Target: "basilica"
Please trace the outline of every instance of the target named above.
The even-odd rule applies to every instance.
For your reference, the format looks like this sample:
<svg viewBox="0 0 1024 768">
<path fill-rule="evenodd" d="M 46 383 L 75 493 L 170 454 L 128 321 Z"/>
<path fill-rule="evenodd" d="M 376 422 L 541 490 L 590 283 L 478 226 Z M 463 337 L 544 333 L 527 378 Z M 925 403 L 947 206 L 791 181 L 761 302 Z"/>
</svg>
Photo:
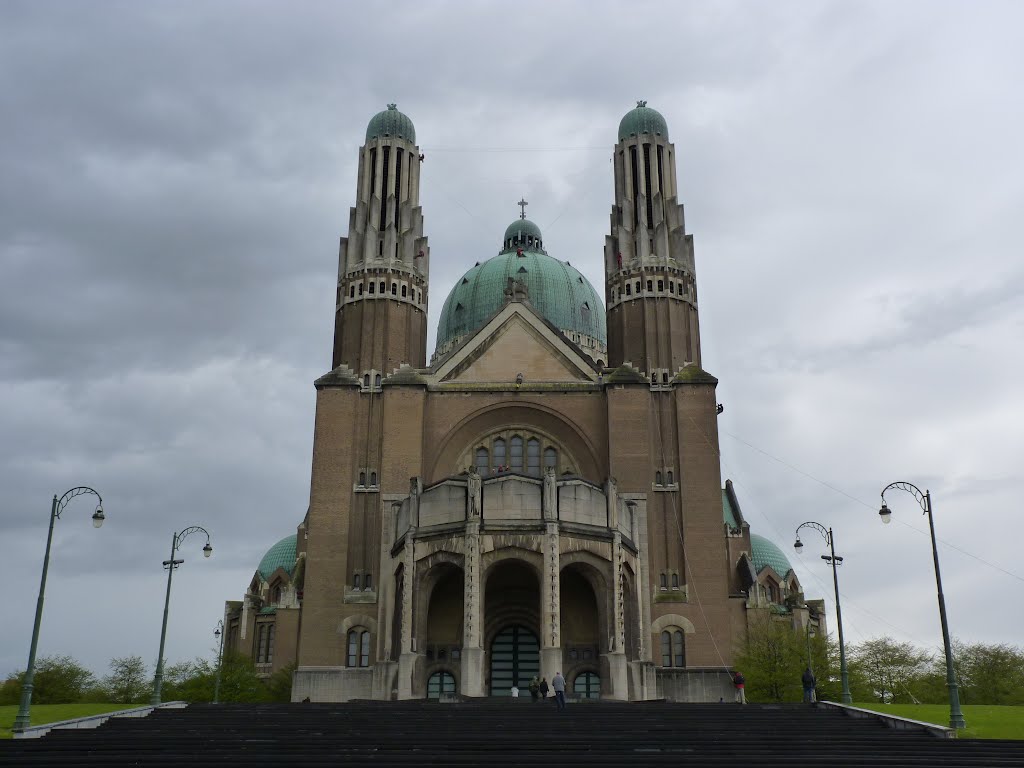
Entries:
<svg viewBox="0 0 1024 768">
<path fill-rule="evenodd" d="M 421 161 L 413 122 L 392 104 L 370 119 L 359 155 L 355 200 L 338 256 L 332 368 L 315 381 L 317 395 L 309 503 L 304 518 L 263 556 L 241 600 L 226 603 L 226 649 L 250 655 L 262 675 L 293 668 L 292 700 L 330 701 L 503 696 L 537 676 L 565 675 L 572 697 L 629 700 L 717 701 L 732 694 L 729 672 L 753 611 L 765 611 L 803 631 L 824 632 L 824 603 L 805 600 L 795 572 L 779 547 L 750 531 L 732 483 L 721 479 L 715 377 L 702 368 L 694 246 L 678 196 L 676 151 L 663 115 L 641 102 L 620 121 L 612 152 L 610 227 L 592 258 L 604 261 L 604 284 L 598 291 L 579 271 L 546 248 L 543 232 L 521 212 L 491 243 L 495 256 L 472 265 L 446 294 L 431 358 L 426 348 L 431 256 L 420 199 Z"/>
</svg>

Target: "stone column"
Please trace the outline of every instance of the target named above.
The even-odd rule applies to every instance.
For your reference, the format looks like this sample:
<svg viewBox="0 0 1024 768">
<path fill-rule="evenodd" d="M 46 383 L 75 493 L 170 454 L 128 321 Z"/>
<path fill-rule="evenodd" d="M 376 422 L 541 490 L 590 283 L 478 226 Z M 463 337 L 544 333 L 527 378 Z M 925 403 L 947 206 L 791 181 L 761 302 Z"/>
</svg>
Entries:
<svg viewBox="0 0 1024 768">
<path fill-rule="evenodd" d="M 541 674 L 550 681 L 556 672 L 562 671 L 562 652 L 560 638 L 560 564 L 558 523 L 554 520 L 547 520 L 544 541 L 543 564 L 543 576 L 541 586 Z"/>
<path fill-rule="evenodd" d="M 629 596 L 624 594 L 622 573 L 623 553 L 620 532 L 616 528 L 613 532 L 612 561 L 612 590 L 613 596 L 612 629 L 607 657 L 610 677 L 607 698 L 623 700 L 628 700 L 628 679 L 625 650 L 625 601 Z"/>
<path fill-rule="evenodd" d="M 410 480 L 410 524 L 405 536 L 403 558 L 404 587 L 402 597 L 402 620 L 401 653 L 399 661 L 398 690 L 398 699 L 413 699 L 413 687 L 417 656 L 412 632 L 413 626 L 413 618 L 414 594 L 416 589 L 414 545 L 419 518 L 419 502 L 421 483 L 417 476 Z"/>
<path fill-rule="evenodd" d="M 461 693 L 466 696 L 484 696 L 484 652 L 481 644 L 482 612 L 480 539 L 481 477 L 471 471 L 467 485 L 467 517 L 464 556 L 464 627 L 461 669 Z"/>
</svg>

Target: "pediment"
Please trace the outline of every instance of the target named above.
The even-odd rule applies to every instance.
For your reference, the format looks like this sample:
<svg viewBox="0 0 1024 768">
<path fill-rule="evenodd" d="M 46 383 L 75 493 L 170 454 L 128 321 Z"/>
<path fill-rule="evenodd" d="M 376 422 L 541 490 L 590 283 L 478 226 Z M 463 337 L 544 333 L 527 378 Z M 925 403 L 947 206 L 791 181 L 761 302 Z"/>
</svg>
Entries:
<svg viewBox="0 0 1024 768">
<path fill-rule="evenodd" d="M 597 373 L 593 363 L 559 332 L 547 324 L 531 306 L 521 302 L 510 302 L 441 364 L 435 374 L 441 382 L 504 383 L 514 384 L 519 374 L 529 383 L 591 382 L 595 380 Z"/>
</svg>

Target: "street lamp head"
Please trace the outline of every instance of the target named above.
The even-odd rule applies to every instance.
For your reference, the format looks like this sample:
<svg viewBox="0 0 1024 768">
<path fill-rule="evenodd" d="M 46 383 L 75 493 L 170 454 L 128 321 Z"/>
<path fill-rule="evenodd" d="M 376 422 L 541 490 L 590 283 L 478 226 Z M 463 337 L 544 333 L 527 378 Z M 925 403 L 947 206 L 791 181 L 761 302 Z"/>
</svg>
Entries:
<svg viewBox="0 0 1024 768">
<path fill-rule="evenodd" d="M 207 544 L 203 548 L 203 553 L 205 558 L 209 558 L 211 556 L 213 549 L 208 541 Z"/>
<path fill-rule="evenodd" d="M 215 637 L 218 638 L 221 636 L 221 629 L 217 627 L 214 632 Z"/>
<path fill-rule="evenodd" d="M 887 506 L 887 505 L 884 501 L 879 511 L 879 515 L 881 520 L 883 524 L 889 524 L 891 521 L 891 510 Z"/>
<path fill-rule="evenodd" d="M 802 541 L 798 537 L 794 544 L 794 548 L 797 552 L 798 555 L 802 555 L 803 547 Z"/>
<path fill-rule="evenodd" d="M 105 519 L 105 515 L 103 510 L 102 505 L 98 505 L 97 508 L 92 517 L 93 523 L 94 528 L 99 528 L 102 526 Z"/>
</svg>

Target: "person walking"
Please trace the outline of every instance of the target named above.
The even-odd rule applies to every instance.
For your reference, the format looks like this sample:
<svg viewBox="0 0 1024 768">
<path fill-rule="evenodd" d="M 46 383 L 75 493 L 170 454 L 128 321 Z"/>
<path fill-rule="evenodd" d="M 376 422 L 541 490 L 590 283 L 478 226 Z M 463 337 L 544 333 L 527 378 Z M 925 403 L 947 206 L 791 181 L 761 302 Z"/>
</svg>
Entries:
<svg viewBox="0 0 1024 768">
<path fill-rule="evenodd" d="M 739 670 L 736 670 L 733 674 L 733 684 L 736 692 L 735 695 L 735 702 L 742 705 L 747 704 L 745 694 L 745 678 Z"/>
<path fill-rule="evenodd" d="M 555 673 L 557 674 L 553 678 L 552 685 L 555 695 L 556 705 L 559 710 L 564 709 L 566 705 L 565 696 L 565 688 L 566 682 L 560 671 Z"/>
<path fill-rule="evenodd" d="M 528 686 L 532 701 L 535 702 L 537 701 L 539 697 L 540 685 L 537 676 L 534 676 L 530 682 Z"/>
<path fill-rule="evenodd" d="M 550 690 L 549 685 L 545 677 L 542 677 L 540 683 L 539 687 L 540 695 L 541 699 L 546 699 Z"/>
<path fill-rule="evenodd" d="M 815 694 L 816 681 L 815 677 L 809 665 L 805 670 L 801 678 L 803 689 L 803 699 L 804 703 L 813 703 L 815 699 L 814 692 Z"/>
</svg>

